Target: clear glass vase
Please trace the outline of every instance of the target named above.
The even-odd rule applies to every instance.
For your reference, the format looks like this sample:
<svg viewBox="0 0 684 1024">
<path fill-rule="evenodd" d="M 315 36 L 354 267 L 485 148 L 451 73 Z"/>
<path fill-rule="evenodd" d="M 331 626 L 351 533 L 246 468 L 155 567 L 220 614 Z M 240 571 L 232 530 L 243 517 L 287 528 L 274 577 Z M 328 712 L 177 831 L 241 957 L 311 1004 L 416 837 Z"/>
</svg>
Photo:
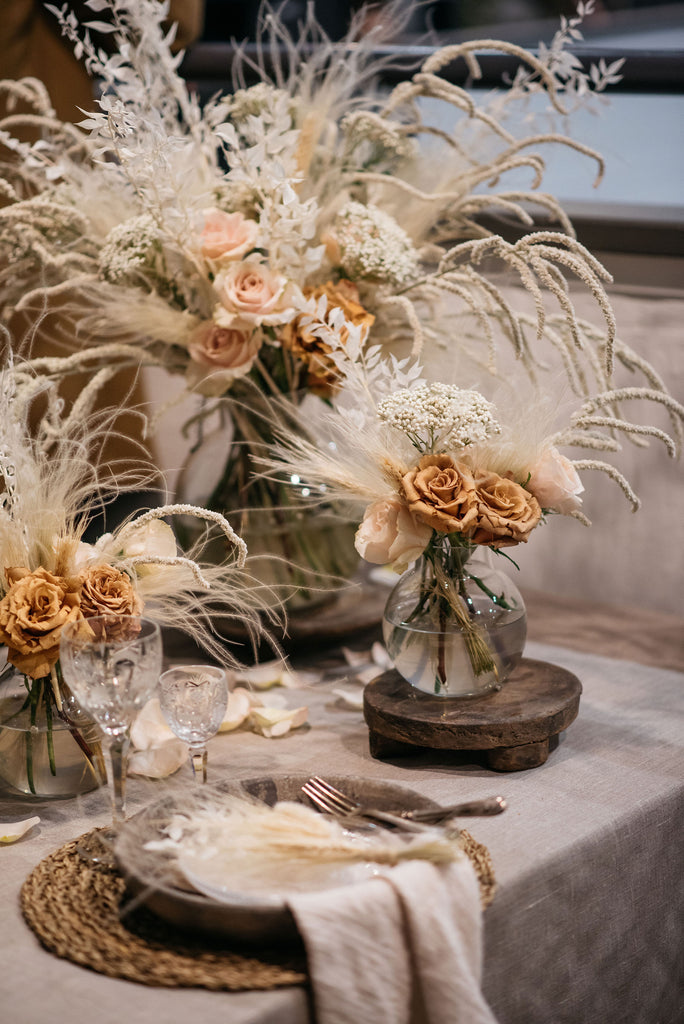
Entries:
<svg viewBox="0 0 684 1024">
<path fill-rule="evenodd" d="M 448 536 L 435 540 L 413 567 L 403 574 L 387 601 L 383 619 L 383 634 L 388 653 L 399 673 L 419 691 L 441 698 L 478 697 L 499 689 L 521 658 L 526 638 L 526 613 L 522 597 L 510 577 L 491 561 L 496 556 L 485 547 L 450 543 Z"/>
<path fill-rule="evenodd" d="M 74 702 L 69 710 L 69 698 L 65 702 L 66 714 L 62 718 L 52 695 L 50 681 L 27 679 L 9 664 L 0 674 L 0 782 L 27 795 L 38 798 L 66 798 L 90 791 L 105 783 L 105 774 L 98 729 L 80 710 Z"/>
<path fill-rule="evenodd" d="M 291 614 L 333 601 L 340 588 L 346 585 L 358 568 L 360 559 L 353 545 L 357 525 L 344 518 L 324 499 L 325 495 L 306 486 L 306 482 L 294 478 L 288 484 L 259 475 L 258 458 L 269 454 L 269 446 L 276 440 L 275 426 L 296 430 L 288 416 L 288 407 L 297 408 L 304 392 L 275 404 L 252 388 L 224 397 L 224 414 L 232 419 L 228 432 L 225 427 L 197 443 L 184 468 L 178 484 L 178 500 L 202 505 L 223 513 L 247 545 L 250 558 L 249 573 L 256 585 L 270 588 Z M 202 544 L 201 558 L 220 565 L 229 553 L 229 541 L 213 532 Z M 189 518 L 183 521 L 181 539 L 186 550 L 201 537 L 205 525 Z M 222 436 L 229 439 L 222 450 L 218 441 Z"/>
</svg>

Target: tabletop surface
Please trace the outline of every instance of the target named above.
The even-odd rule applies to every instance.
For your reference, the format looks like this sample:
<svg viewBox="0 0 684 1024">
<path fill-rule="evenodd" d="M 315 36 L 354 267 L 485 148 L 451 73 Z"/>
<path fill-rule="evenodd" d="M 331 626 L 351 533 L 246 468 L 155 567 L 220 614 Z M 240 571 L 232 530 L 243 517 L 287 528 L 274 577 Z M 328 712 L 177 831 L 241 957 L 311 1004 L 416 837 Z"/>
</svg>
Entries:
<svg viewBox="0 0 684 1024">
<path fill-rule="evenodd" d="M 423 752 L 385 762 L 371 759 L 363 714 L 342 706 L 333 693 L 335 681 L 284 692 L 289 706 L 309 706 L 309 725 L 275 741 L 245 731 L 221 735 L 210 742 L 210 769 L 215 779 L 293 773 L 360 776 L 397 782 L 442 803 L 503 793 L 510 807 L 503 816 L 469 821 L 469 831 L 490 850 L 500 890 L 485 915 L 485 994 L 501 1024 L 582 1024 L 589 1019 L 626 1024 L 676 1024 L 684 996 L 681 921 L 681 822 L 684 805 L 682 620 L 636 610 L 565 607 L 562 601 L 529 595 L 531 637 L 525 655 L 557 664 L 576 674 L 584 685 L 579 714 L 545 765 L 528 771 L 498 774 L 469 762 L 466 755 Z M 49 1018 L 74 1024 L 201 1021 L 205 1024 L 306 1024 L 311 1020 L 306 990 L 300 986 L 268 992 L 220 993 L 199 990 L 155 989 L 99 975 L 45 953 L 21 917 L 17 900 L 22 881 L 36 863 L 67 840 L 108 819 L 107 795 L 101 790 L 77 799 L 38 803 L 0 791 L 0 821 L 40 814 L 42 824 L 17 844 L 0 849 L 0 960 L 0 995 L 4 1018 L 30 1024 Z M 162 795 L 167 782 L 129 779 L 129 813 Z"/>
</svg>

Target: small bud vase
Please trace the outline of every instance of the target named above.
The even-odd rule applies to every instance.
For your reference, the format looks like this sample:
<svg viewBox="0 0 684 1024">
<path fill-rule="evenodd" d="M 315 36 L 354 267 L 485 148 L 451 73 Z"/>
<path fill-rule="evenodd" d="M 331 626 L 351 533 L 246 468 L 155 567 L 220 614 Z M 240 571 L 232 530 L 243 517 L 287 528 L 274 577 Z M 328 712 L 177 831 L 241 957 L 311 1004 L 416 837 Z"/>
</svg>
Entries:
<svg viewBox="0 0 684 1024">
<path fill-rule="evenodd" d="M 420 692 L 441 698 L 470 698 L 483 696 L 499 689 L 521 658 L 526 638 L 526 614 L 523 600 L 517 588 L 508 575 L 492 563 L 492 559 L 504 560 L 484 546 L 452 542 L 447 535 L 436 535 L 419 560 L 405 572 L 389 596 L 383 618 L 383 631 L 386 648 L 397 671 Z"/>
</svg>

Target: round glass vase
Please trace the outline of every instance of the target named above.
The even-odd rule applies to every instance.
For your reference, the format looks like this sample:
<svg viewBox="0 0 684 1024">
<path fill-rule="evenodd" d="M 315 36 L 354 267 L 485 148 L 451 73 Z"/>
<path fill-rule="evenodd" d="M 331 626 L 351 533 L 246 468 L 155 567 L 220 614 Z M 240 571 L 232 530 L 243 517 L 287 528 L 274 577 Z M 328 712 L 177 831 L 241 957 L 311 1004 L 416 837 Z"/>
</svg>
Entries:
<svg viewBox="0 0 684 1024">
<path fill-rule="evenodd" d="M 105 775 L 97 727 L 72 702 L 68 718 L 57 710 L 49 679 L 32 680 L 9 665 L 0 673 L 0 783 L 29 796 L 42 799 L 71 797 L 88 792 L 103 784 Z M 61 706 L 69 708 L 70 701 L 67 695 Z"/>
<path fill-rule="evenodd" d="M 510 577 L 492 564 L 493 553 L 484 546 L 450 546 L 447 539 L 441 550 L 422 557 L 404 573 L 388 598 L 383 618 L 383 636 L 388 653 L 397 671 L 420 692 L 440 698 L 470 698 L 483 696 L 500 688 L 520 660 L 526 640 L 526 613 L 523 599 Z"/>
</svg>

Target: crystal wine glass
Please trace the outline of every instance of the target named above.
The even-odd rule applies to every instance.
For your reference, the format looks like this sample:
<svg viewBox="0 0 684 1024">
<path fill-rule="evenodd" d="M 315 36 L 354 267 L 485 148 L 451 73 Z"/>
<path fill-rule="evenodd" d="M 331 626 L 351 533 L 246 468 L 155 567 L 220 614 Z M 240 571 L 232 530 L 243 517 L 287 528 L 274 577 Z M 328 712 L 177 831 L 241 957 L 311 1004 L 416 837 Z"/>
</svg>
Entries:
<svg viewBox="0 0 684 1024">
<path fill-rule="evenodd" d="M 190 665 L 171 668 L 160 676 L 160 701 L 162 712 L 174 734 L 189 745 L 192 770 L 196 779 L 201 771 L 202 783 L 207 781 L 207 756 L 206 741 L 217 733 L 226 711 L 228 696 L 227 678 L 224 669 L 209 665 Z"/>
<path fill-rule="evenodd" d="M 90 714 L 102 731 L 112 808 L 113 835 L 125 819 L 125 784 L 131 725 L 144 704 L 153 696 L 162 665 L 162 642 L 159 624 L 140 616 L 100 615 L 69 623 L 62 629 L 60 643 L 60 662 L 64 678 L 81 707 Z"/>
</svg>

